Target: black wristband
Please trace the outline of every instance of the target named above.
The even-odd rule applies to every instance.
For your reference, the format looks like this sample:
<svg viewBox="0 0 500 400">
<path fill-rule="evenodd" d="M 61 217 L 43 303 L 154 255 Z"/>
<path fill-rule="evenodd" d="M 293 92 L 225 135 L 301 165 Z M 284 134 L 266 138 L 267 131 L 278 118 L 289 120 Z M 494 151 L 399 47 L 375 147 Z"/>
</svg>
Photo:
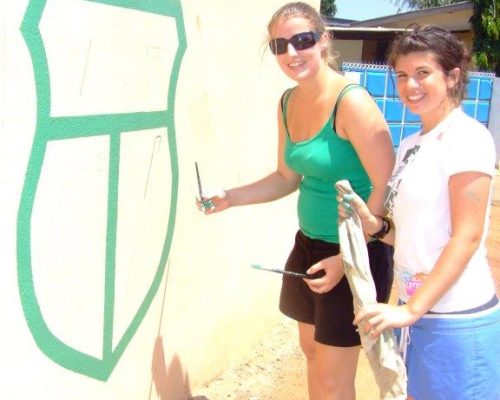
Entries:
<svg viewBox="0 0 500 400">
<path fill-rule="evenodd" d="M 374 239 L 381 239 L 389 232 L 391 228 L 391 224 L 389 219 L 386 217 L 376 215 L 380 218 L 382 222 L 382 226 L 379 231 L 373 234 L 369 234 L 370 237 Z"/>
</svg>

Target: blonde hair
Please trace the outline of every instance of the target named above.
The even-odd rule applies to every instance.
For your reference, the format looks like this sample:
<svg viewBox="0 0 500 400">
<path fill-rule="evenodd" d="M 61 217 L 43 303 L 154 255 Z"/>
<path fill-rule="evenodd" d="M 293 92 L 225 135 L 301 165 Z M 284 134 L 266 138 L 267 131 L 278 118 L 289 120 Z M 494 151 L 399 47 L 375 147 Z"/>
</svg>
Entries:
<svg viewBox="0 0 500 400">
<path fill-rule="evenodd" d="M 292 2 L 284 5 L 275 12 L 268 23 L 267 30 L 268 34 L 267 41 L 271 40 L 271 32 L 276 23 L 283 19 L 289 19 L 295 17 L 307 19 L 311 25 L 312 30 L 323 34 L 326 33 L 329 35 L 329 39 L 327 47 L 322 53 L 322 57 L 333 70 L 337 69 L 337 63 L 336 61 L 337 55 L 333 48 L 333 44 L 329 33 L 327 32 L 325 23 L 318 12 L 313 7 L 306 3 L 302 2 Z"/>
</svg>

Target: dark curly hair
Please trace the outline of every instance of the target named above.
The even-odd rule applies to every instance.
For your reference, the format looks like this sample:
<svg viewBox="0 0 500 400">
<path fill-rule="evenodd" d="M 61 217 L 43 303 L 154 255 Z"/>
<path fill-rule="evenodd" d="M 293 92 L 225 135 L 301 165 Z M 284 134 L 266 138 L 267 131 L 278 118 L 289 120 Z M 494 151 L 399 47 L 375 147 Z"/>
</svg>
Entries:
<svg viewBox="0 0 500 400">
<path fill-rule="evenodd" d="M 468 79 L 467 71 L 468 71 L 471 59 L 470 53 L 459 39 L 449 31 L 437 26 L 431 25 L 411 25 L 409 29 L 395 39 L 392 44 L 387 57 L 387 64 L 394 68 L 400 56 L 415 52 L 428 52 L 432 53 L 444 72 L 448 75 L 454 68 L 459 68 L 460 72 L 456 84 L 449 91 L 450 98 L 458 105 L 465 98 Z"/>
</svg>

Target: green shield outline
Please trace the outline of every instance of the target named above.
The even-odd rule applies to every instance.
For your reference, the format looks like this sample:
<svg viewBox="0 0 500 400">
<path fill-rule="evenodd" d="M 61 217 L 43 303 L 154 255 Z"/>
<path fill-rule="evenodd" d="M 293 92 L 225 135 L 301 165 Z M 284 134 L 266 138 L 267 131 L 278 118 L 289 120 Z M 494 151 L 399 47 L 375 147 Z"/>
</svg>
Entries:
<svg viewBox="0 0 500 400">
<path fill-rule="evenodd" d="M 51 97 L 48 64 L 39 25 L 47 0 L 30 0 L 25 13 L 20 29 L 32 59 L 37 99 L 36 128 L 19 205 L 17 220 L 17 261 L 19 293 L 24 315 L 32 335 L 38 347 L 45 355 L 64 368 L 103 381 L 107 380 L 142 322 L 160 286 L 165 270 L 174 232 L 177 203 L 179 175 L 174 118 L 176 87 L 182 59 L 187 46 L 182 10 L 180 0 L 84 0 L 172 17 L 176 22 L 178 45 L 170 77 L 167 108 L 163 111 L 67 117 L 51 117 L 50 102 Z M 102 358 L 97 358 L 79 351 L 65 344 L 51 332 L 44 319 L 36 296 L 31 259 L 31 217 L 48 141 L 90 136 L 109 135 L 110 143 L 107 218 L 103 339 Z M 120 162 L 120 143 L 121 133 L 163 127 L 167 128 L 172 176 L 171 198 L 167 231 L 158 268 L 145 297 L 122 337 L 114 349 L 112 344 L 114 308 L 114 290 L 118 192 L 118 174 Z"/>
</svg>

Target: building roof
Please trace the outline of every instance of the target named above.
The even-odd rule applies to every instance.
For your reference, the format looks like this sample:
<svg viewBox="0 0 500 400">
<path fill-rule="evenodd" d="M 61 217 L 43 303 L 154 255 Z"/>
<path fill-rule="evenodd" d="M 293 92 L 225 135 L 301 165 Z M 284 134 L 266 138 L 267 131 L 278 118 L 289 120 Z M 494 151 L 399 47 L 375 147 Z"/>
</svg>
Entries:
<svg viewBox="0 0 500 400">
<path fill-rule="evenodd" d="M 340 18 L 332 17 L 334 18 L 324 16 L 322 17 L 327 26 L 349 26 L 353 23 L 359 21 L 357 20 Z"/>
<path fill-rule="evenodd" d="M 410 11 L 373 19 L 361 21 L 355 21 L 349 26 L 356 27 L 364 27 L 385 26 L 395 24 L 395 23 L 400 24 L 406 22 L 409 24 L 417 19 L 438 16 L 445 14 L 449 17 L 453 17 L 453 14 L 460 13 L 466 11 L 472 12 L 473 6 L 470 1 L 461 2 L 447 5 L 426 8 L 426 9 Z"/>
<path fill-rule="evenodd" d="M 402 31 L 407 30 L 404 28 L 376 27 L 354 27 L 335 26 L 331 27 L 327 27 L 327 31 L 332 32 L 335 39 L 358 40 L 371 40 L 376 38 L 378 40 L 384 39 L 391 40 L 393 39 L 395 34 Z"/>
</svg>

